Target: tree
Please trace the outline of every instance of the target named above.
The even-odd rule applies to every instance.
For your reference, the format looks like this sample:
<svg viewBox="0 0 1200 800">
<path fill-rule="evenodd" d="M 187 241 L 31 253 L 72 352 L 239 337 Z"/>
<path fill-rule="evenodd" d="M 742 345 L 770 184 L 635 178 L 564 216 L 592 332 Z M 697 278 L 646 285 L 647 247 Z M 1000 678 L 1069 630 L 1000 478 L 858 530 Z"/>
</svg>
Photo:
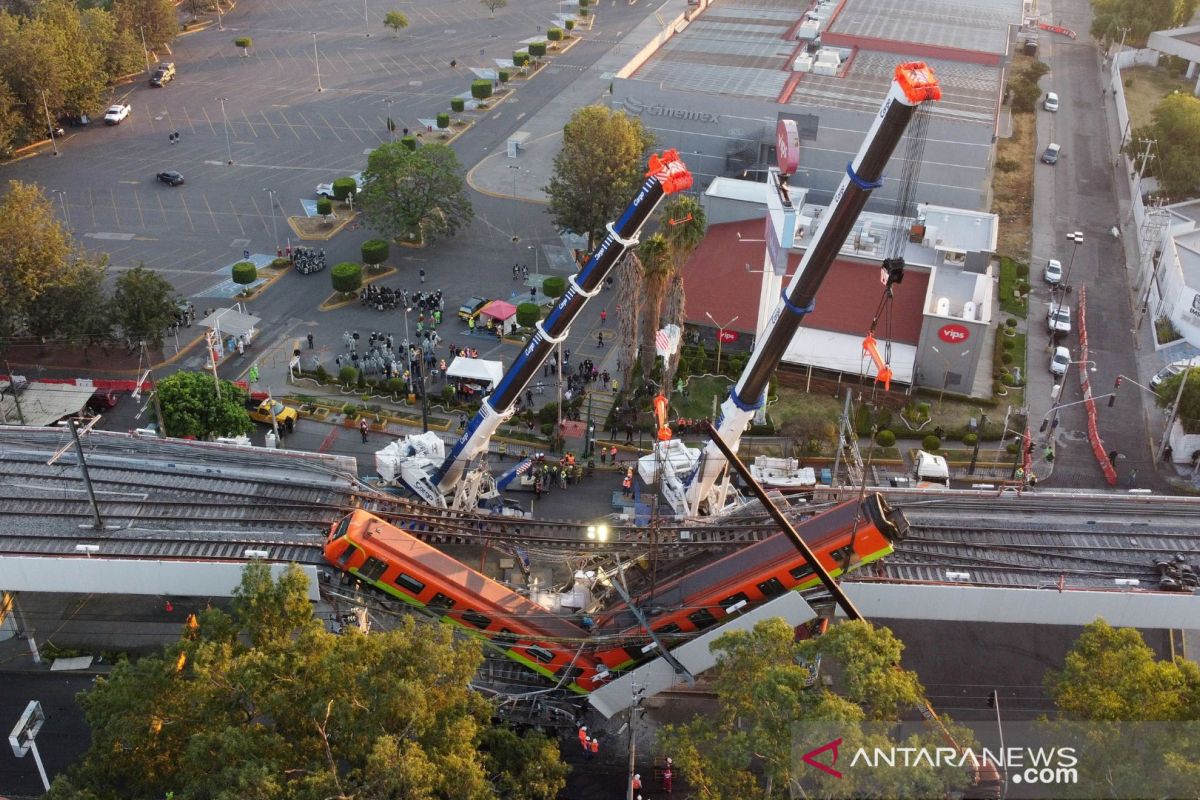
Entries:
<svg viewBox="0 0 1200 800">
<path fill-rule="evenodd" d="M 45 340 L 59 338 L 84 347 L 107 339 L 111 329 L 107 299 L 104 286 L 106 257 L 94 261 L 80 258 L 61 267 L 37 298 L 27 306 L 28 332 Z"/>
<path fill-rule="evenodd" d="M 449 127 L 450 119 L 448 112 L 438 112 L 436 116 L 436 125 L 438 129 L 443 130 Z"/>
<path fill-rule="evenodd" d="M 369 223 L 387 237 L 422 238 L 427 244 L 444 236 L 452 236 L 472 219 L 474 212 L 466 193 L 459 160 L 451 147 L 438 143 L 428 144 L 414 151 L 401 143 L 387 143 L 372 151 L 364 175 L 360 201 Z"/>
<path fill-rule="evenodd" d="M 794 756 L 793 745 L 824 745 L 832 729 L 845 739 L 841 747 L 844 756 L 861 746 L 886 745 L 884 730 L 902 714 L 925 702 L 924 691 L 914 673 L 897 668 L 903 646 L 887 629 L 860 622 L 844 622 L 820 637 L 795 643 L 793 630 L 783 619 L 773 618 L 758 623 L 752 630 L 724 634 L 711 645 L 719 660 L 715 683 L 719 711 L 680 725 L 666 726 L 659 736 L 658 750 L 671 756 L 700 797 L 728 799 L 748 797 L 785 798 L 792 796 L 945 796 L 945 783 L 954 784 L 962 775 L 953 770 L 942 772 L 921 768 L 890 771 L 849 770 L 840 780 L 805 767 Z M 904 745 L 943 745 L 941 737 L 932 730 L 906 739 Z M 836 675 L 834 690 L 814 682 L 810 667 L 819 657 L 823 676 Z M 955 730 L 961 745 L 972 741 Z"/>
<path fill-rule="evenodd" d="M 481 0 L 481 4 L 488 9 L 492 18 L 494 18 L 496 10 L 503 8 L 507 6 L 507 0 Z"/>
<path fill-rule="evenodd" d="M 364 263 L 373 267 L 382 264 L 387 260 L 389 253 L 389 246 L 387 241 L 382 239 L 371 239 L 364 242 L 361 247 L 361 256 Z"/>
<path fill-rule="evenodd" d="M 471 91 L 472 97 L 479 101 L 482 106 L 482 101 L 490 97 L 493 92 L 493 85 L 492 81 L 484 79 L 481 79 L 472 81 L 471 86 Z"/>
<path fill-rule="evenodd" d="M 114 0 L 113 8 L 120 23 L 129 30 L 138 31 L 139 26 L 143 27 L 145 39 L 147 46 L 153 48 L 166 44 L 173 40 L 178 31 L 178 13 L 174 3 L 169 0 Z"/>
<path fill-rule="evenodd" d="M 516 800 L 550 800 L 565 786 L 564 772 L 554 742 L 533 732 L 522 735 L 489 726 L 491 707 L 468 687 L 482 660 L 480 645 L 444 626 L 406 616 L 387 632 L 331 634 L 314 618 L 305 575 L 294 565 L 273 580 L 268 565 L 248 564 L 233 603 L 233 616 L 212 608 L 199 613 L 196 631 L 158 654 L 119 664 L 80 699 L 94 739 L 82 760 L 54 782 L 49 800 L 161 798 L 166 786 L 179 798 L 269 799 L 377 798 L 486 800 L 502 796 Z"/>
<path fill-rule="evenodd" d="M 1090 32 L 1093 37 L 1107 44 L 1122 40 L 1124 31 L 1124 44 L 1136 48 L 1144 47 L 1150 33 L 1154 31 L 1186 25 L 1197 9 L 1197 0 L 1109 0 L 1092 0 L 1093 17 Z"/>
<path fill-rule="evenodd" d="M 661 311 L 667 285 L 673 273 L 670 245 L 661 233 L 655 233 L 643 240 L 638 247 L 638 256 L 641 267 L 641 287 L 640 300 L 642 304 L 641 317 L 644 324 L 642 339 L 644 350 L 642 361 L 644 374 L 649 375 L 655 364 L 656 358 L 654 347 L 657 332 L 661 326 Z"/>
<path fill-rule="evenodd" d="M 460 97 L 451 98 L 451 110 L 460 113 L 465 110 L 465 100 Z"/>
<path fill-rule="evenodd" d="M 157 347 L 161 347 L 164 330 L 174 323 L 178 309 L 178 301 L 172 286 L 158 274 L 140 264 L 117 278 L 110 306 L 110 316 L 129 342 L 146 341 Z"/>
<path fill-rule="evenodd" d="M 1159 406 L 1166 409 L 1173 405 L 1179 393 L 1180 385 L 1186 375 L 1187 381 L 1176 413 L 1176 417 L 1186 433 L 1200 432 L 1200 368 L 1191 368 L 1185 371 L 1167 378 L 1160 383 L 1156 391 L 1156 401 Z"/>
<path fill-rule="evenodd" d="M 566 290 L 566 280 L 560 276 L 552 276 L 543 280 L 542 289 L 542 293 L 549 298 L 556 299 L 564 294 Z"/>
<path fill-rule="evenodd" d="M 674 324 L 683 329 L 685 323 L 686 307 L 683 274 L 684 267 L 705 236 L 707 226 L 706 215 L 700 203 L 693 198 L 682 194 L 669 196 L 662 206 L 660 231 L 667 243 L 673 272 L 667 282 L 662 324 Z M 673 384 L 682 348 L 667 360 L 664 370 L 664 385 L 669 386 Z"/>
<path fill-rule="evenodd" d="M 349 197 L 357 193 L 359 187 L 357 181 L 353 178 L 347 176 L 335 179 L 332 183 L 332 189 L 334 198 L 342 202 L 346 202 Z"/>
<path fill-rule="evenodd" d="M 8 183 L 7 193 L 0 202 L 0 298 L 0 335 L 12 336 L 26 329 L 31 308 L 47 288 L 55 283 L 62 265 L 72 260 L 73 244 L 58 219 L 52 202 L 38 185 L 13 180 Z"/>
<path fill-rule="evenodd" d="M 528 44 L 527 49 L 530 55 L 536 60 L 545 57 L 547 50 L 547 43 L 544 41 L 535 41 Z"/>
<path fill-rule="evenodd" d="M 204 440 L 224 436 L 234 436 L 247 433 L 254 427 L 245 408 L 246 392 L 229 381 L 221 380 L 219 399 L 212 375 L 207 372 L 176 372 L 157 382 L 155 389 L 162 409 L 165 428 L 164 435 L 176 437 L 192 436 Z"/>
<path fill-rule="evenodd" d="M 561 42 L 564 37 L 563 29 L 558 27 L 551 27 L 547 29 L 547 40 L 554 42 Z"/>
<path fill-rule="evenodd" d="M 394 35 L 398 38 L 400 30 L 408 27 L 409 21 L 406 15 L 398 11 L 390 11 L 385 14 L 383 22 L 385 26 L 393 29 Z"/>
<path fill-rule="evenodd" d="M 601 106 L 589 106 L 576 111 L 564 128 L 562 148 L 555 158 L 553 176 L 547 188 L 553 222 L 560 230 L 577 232 L 588 236 L 588 251 L 592 250 L 602 235 L 607 222 L 616 219 L 634 196 L 643 180 L 644 156 L 653 143 L 653 137 L 637 119 Z"/>
<path fill-rule="evenodd" d="M 317 214 L 324 217 L 329 217 L 333 212 L 333 201 L 326 197 L 318 197 L 316 205 Z"/>
<path fill-rule="evenodd" d="M 353 262 L 342 262 L 335 265 L 331 271 L 331 279 L 334 290 L 346 294 L 358 291 L 362 284 L 362 266 Z"/>
<path fill-rule="evenodd" d="M 526 328 L 532 327 L 539 321 L 541 314 L 539 306 L 535 303 L 531 302 L 522 302 L 517 307 L 516 318 L 519 325 Z"/>
<path fill-rule="evenodd" d="M 1184 93 L 1174 93 L 1164 98 L 1154 109 L 1151 123 L 1138 129 L 1127 146 L 1126 153 L 1135 158 L 1145 152 L 1147 142 L 1154 142 L 1150 151 L 1156 156 L 1146 162 L 1146 173 L 1156 177 L 1164 194 L 1171 197 L 1188 197 L 1200 192 L 1200 129 L 1194 126 L 1200 125 L 1200 99 Z"/>
<path fill-rule="evenodd" d="M 245 261 L 234 263 L 231 270 L 233 282 L 239 285 L 248 286 L 256 281 L 258 277 L 257 272 L 257 268 L 253 262 Z M 243 289 L 243 294 L 247 291 Z"/>
<path fill-rule="evenodd" d="M 519 50 L 514 52 L 512 58 L 514 66 L 521 68 L 528 64 L 530 57 L 527 51 Z"/>
</svg>

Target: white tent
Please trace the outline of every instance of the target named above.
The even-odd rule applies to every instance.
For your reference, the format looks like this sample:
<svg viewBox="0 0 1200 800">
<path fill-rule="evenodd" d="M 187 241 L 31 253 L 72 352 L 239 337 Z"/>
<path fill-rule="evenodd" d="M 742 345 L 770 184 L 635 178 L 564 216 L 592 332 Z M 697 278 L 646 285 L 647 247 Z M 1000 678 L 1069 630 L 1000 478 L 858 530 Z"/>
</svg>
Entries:
<svg viewBox="0 0 1200 800">
<path fill-rule="evenodd" d="M 494 389 L 503 377 L 504 369 L 502 362 L 475 358 L 456 357 L 447 369 L 446 374 L 448 378 L 458 378 L 478 382 L 484 384 L 488 390 Z"/>
</svg>

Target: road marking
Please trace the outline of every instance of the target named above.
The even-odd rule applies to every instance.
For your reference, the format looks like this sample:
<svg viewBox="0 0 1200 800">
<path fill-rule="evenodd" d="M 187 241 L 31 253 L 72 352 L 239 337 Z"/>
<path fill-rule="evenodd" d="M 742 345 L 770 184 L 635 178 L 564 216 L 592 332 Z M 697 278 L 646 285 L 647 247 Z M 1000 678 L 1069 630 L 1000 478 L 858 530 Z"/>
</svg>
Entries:
<svg viewBox="0 0 1200 800">
<path fill-rule="evenodd" d="M 519 121 L 522 119 L 526 116 L 526 112 L 522 112 L 517 115 L 516 120 Z M 500 114 L 495 115 L 498 117 L 499 115 Z"/>
<path fill-rule="evenodd" d="M 303 115 L 302 117 L 305 123 L 316 138 L 320 141 L 321 139 L 317 133 L 311 122 L 308 118 L 307 115 Z"/>
<path fill-rule="evenodd" d="M 260 115 L 268 126 L 271 131 L 275 136 L 278 140 L 279 136 L 274 127 L 270 122 L 265 113 L 265 112 L 260 111 Z"/>
<path fill-rule="evenodd" d="M 210 131 L 214 136 L 218 134 L 212 121 L 209 117 L 207 113 L 207 109 L 202 107 L 202 112 L 204 116 L 205 120 L 208 124 L 210 128 Z"/>
<path fill-rule="evenodd" d="M 336 130 L 324 115 L 325 114 L 319 114 L 322 120 L 331 131 L 337 140 L 340 142 L 342 141 L 342 137 L 338 134 Z"/>
<path fill-rule="evenodd" d="M 156 192 L 156 198 L 158 202 L 163 220 L 163 225 L 165 226 L 169 225 L 169 218 L 162 201 L 162 192 Z"/>
<path fill-rule="evenodd" d="M 269 237 L 271 235 L 271 231 L 264 216 L 258 206 L 256 196 L 251 193 L 250 198 L 255 208 L 255 212 L 263 226 L 265 234 Z"/>
<path fill-rule="evenodd" d="M 288 127 L 289 129 L 298 140 L 302 137 L 296 132 L 295 127 L 284 113 L 280 111 L 280 115 L 284 122 Z"/>
<path fill-rule="evenodd" d="M 337 115 L 342 121 L 346 127 L 347 130 L 361 143 L 364 141 L 340 112 Z"/>
<path fill-rule="evenodd" d="M 209 160 L 202 162 L 207 165 L 222 165 L 226 162 L 223 161 Z"/>
<path fill-rule="evenodd" d="M 218 221 L 209 203 L 208 203 L 206 194 L 202 192 L 202 198 L 213 222 L 214 227 L 219 235 L 221 232 Z"/>
<path fill-rule="evenodd" d="M 112 201 L 113 210 L 116 223 L 118 227 L 123 227 L 119 217 L 119 210 L 117 207 L 115 196 L 115 190 L 110 189 L 110 197 Z"/>
<path fill-rule="evenodd" d="M 139 217 L 140 225 L 142 228 L 146 228 L 144 217 L 140 203 L 140 199 L 137 191 L 135 190 L 133 194 Z"/>
<path fill-rule="evenodd" d="M 249 127 L 252 134 L 258 139 L 258 135 L 253 123 L 249 119 L 244 110 L 243 113 L 243 117 Z"/>
<path fill-rule="evenodd" d="M 186 203 L 186 196 L 181 192 L 179 196 L 190 227 L 192 232 L 195 232 L 195 227 L 189 210 Z"/>
<path fill-rule="evenodd" d="M 84 238 L 90 238 L 103 240 L 126 241 L 133 240 L 136 234 L 130 233 L 100 232 L 90 232 L 82 234 Z"/>
<path fill-rule="evenodd" d="M 137 185 L 141 182 L 140 181 L 128 180 L 121 180 L 117 182 L 123 184 L 130 184 Z"/>
<path fill-rule="evenodd" d="M 243 238 L 247 235 L 241 220 L 241 214 L 233 204 L 232 198 L 229 200 L 230 206 L 233 211 L 233 217 L 237 222 Z"/>
</svg>

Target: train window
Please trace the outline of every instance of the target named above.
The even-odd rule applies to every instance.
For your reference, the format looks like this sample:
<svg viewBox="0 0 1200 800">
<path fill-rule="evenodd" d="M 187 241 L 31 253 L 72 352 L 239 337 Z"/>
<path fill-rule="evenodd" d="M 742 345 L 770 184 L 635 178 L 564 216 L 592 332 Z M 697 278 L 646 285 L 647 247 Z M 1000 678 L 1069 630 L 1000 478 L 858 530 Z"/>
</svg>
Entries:
<svg viewBox="0 0 1200 800">
<path fill-rule="evenodd" d="M 428 606 L 432 609 L 450 609 L 455 605 L 455 601 L 451 598 L 439 592 L 429 601 Z"/>
<path fill-rule="evenodd" d="M 413 595 L 418 595 L 426 589 L 424 583 L 404 573 L 399 573 L 396 577 L 394 581 L 397 586 Z"/>
<path fill-rule="evenodd" d="M 462 620 L 475 626 L 481 629 L 485 629 L 489 626 L 491 622 L 490 618 L 474 610 L 468 610 L 463 612 L 462 616 Z"/>
<path fill-rule="evenodd" d="M 359 573 L 366 579 L 372 581 L 378 580 L 387 568 L 387 563 L 373 557 L 369 557 L 359 569 Z"/>
<path fill-rule="evenodd" d="M 811 566 L 806 563 L 790 570 L 790 574 L 793 579 L 798 582 L 802 582 L 807 580 L 813 576 L 814 572 Z"/>
<path fill-rule="evenodd" d="M 529 646 L 526 649 L 529 654 L 542 663 L 551 663 L 554 659 L 554 653 L 548 649 L 538 646 Z"/>
<path fill-rule="evenodd" d="M 519 637 L 510 630 L 505 628 L 492 637 L 493 642 L 499 645 L 508 646 L 514 645 L 519 641 Z"/>
<path fill-rule="evenodd" d="M 701 609 L 688 615 L 688 619 L 695 625 L 697 629 L 704 629 L 716 623 L 716 618 L 706 609 Z"/>
<path fill-rule="evenodd" d="M 853 563 L 853 549 L 852 545 L 848 544 L 844 546 L 830 551 L 830 557 L 834 560 L 836 564 L 840 566 L 846 563 L 847 557 Z"/>
<path fill-rule="evenodd" d="M 573 680 L 585 672 L 581 667 L 565 666 L 555 673 L 555 677 L 558 679 L 564 679 Z"/>
<path fill-rule="evenodd" d="M 335 529 L 330 537 L 330 541 L 340 538 L 346 534 L 351 520 L 351 515 L 348 515 L 342 519 Z"/>
<path fill-rule="evenodd" d="M 660 628 L 655 629 L 656 633 L 663 634 L 671 634 L 680 632 L 681 630 L 680 626 L 674 623 L 670 623 Z"/>
<path fill-rule="evenodd" d="M 769 598 L 776 597 L 783 594 L 786 590 L 782 583 L 776 578 L 773 577 L 756 585 L 765 598 Z"/>
<path fill-rule="evenodd" d="M 338 565 L 342 567 L 346 567 L 349 561 L 357 551 L 357 548 L 351 545 L 347 544 L 337 560 Z"/>
<path fill-rule="evenodd" d="M 721 606 L 726 609 L 735 604 L 741 602 L 749 602 L 749 597 L 743 592 L 739 592 L 720 601 Z"/>
</svg>

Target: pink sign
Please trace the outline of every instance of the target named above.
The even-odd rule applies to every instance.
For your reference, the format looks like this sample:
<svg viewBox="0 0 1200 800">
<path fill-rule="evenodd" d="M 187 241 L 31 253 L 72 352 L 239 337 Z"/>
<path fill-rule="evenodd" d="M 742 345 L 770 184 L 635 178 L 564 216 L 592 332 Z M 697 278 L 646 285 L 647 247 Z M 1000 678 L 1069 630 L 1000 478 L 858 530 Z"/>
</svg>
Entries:
<svg viewBox="0 0 1200 800">
<path fill-rule="evenodd" d="M 729 329 L 721 329 L 718 334 L 719 338 L 722 343 L 731 343 L 736 342 L 739 338 L 739 332 Z"/>
<path fill-rule="evenodd" d="M 785 175 L 793 175 L 798 167 L 800 152 L 800 144 L 796 122 L 790 119 L 780 119 L 777 124 L 777 164 L 781 173 Z"/>
<path fill-rule="evenodd" d="M 962 343 L 968 340 L 970 335 L 969 329 L 962 325 L 958 324 L 947 324 L 939 330 L 938 335 L 941 340 L 950 343 Z"/>
</svg>

